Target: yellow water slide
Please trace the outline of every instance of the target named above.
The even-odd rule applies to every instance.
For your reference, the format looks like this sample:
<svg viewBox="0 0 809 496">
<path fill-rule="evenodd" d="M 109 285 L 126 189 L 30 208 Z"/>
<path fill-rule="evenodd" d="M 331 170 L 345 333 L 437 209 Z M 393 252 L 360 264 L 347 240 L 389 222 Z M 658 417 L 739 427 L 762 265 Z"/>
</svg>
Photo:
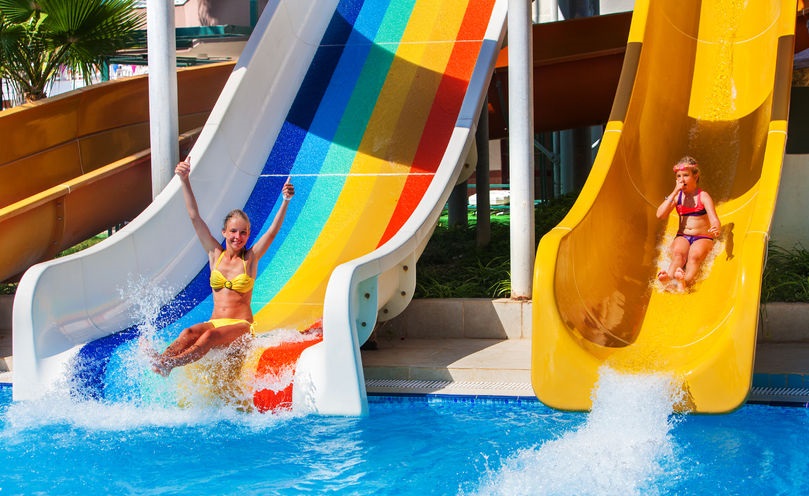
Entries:
<svg viewBox="0 0 809 496">
<path fill-rule="evenodd" d="M 539 242 L 534 277 L 532 380 L 538 399 L 552 407 L 573 410 L 590 409 L 592 392 L 602 365 L 629 372 L 661 372 L 671 374 L 683 383 L 688 408 L 701 412 L 726 412 L 743 404 L 751 383 L 759 308 L 760 285 L 785 146 L 795 26 L 795 2 L 782 0 L 708 0 L 689 2 L 638 0 L 635 5 L 623 69 L 611 116 L 590 176 L 569 215 Z M 672 165 L 683 155 L 694 155 L 701 165 L 700 186 L 712 195 L 723 227 L 721 237 L 691 292 L 666 292 L 654 279 L 660 267 L 666 266 L 666 249 L 677 228 L 676 214 L 666 221 L 655 218 L 656 208 L 673 187 Z"/>
</svg>

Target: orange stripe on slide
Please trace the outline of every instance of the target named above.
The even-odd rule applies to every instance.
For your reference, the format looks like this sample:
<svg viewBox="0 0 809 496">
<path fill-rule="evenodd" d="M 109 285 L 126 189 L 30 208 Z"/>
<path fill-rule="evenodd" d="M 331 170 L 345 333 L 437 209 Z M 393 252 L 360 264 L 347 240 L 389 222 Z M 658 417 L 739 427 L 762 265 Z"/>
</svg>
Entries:
<svg viewBox="0 0 809 496">
<path fill-rule="evenodd" d="M 450 59 L 441 81 L 429 115 L 422 133 L 422 137 L 411 167 L 411 172 L 434 174 L 441 160 L 454 128 L 480 49 L 494 4 L 494 0 L 471 1 L 467 7 Z M 410 174 L 406 181 L 401 196 L 390 221 L 378 245 L 384 244 L 398 231 L 410 216 L 420 201 L 433 178 L 432 175 Z"/>
</svg>

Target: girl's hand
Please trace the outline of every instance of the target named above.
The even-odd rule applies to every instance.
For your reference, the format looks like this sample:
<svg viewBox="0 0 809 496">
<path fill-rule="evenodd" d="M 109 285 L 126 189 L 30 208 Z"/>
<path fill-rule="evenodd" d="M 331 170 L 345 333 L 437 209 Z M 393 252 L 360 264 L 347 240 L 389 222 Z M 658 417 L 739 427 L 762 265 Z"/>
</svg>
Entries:
<svg viewBox="0 0 809 496">
<path fill-rule="evenodd" d="M 669 196 L 672 200 L 675 200 L 678 194 L 682 192 L 684 185 L 681 181 L 676 181 L 675 186 L 672 192 Z"/>
<path fill-rule="evenodd" d="M 719 236 L 720 232 L 720 228 L 717 226 L 711 226 L 708 230 L 709 234 L 711 234 L 715 238 Z"/>
<path fill-rule="evenodd" d="M 179 162 L 175 168 L 175 174 L 184 180 L 187 179 L 190 172 L 190 158 L 186 158 L 183 162 Z"/>
<path fill-rule="evenodd" d="M 288 201 L 295 195 L 294 186 L 290 181 L 290 177 L 288 177 L 282 189 L 282 196 L 284 200 Z"/>
</svg>

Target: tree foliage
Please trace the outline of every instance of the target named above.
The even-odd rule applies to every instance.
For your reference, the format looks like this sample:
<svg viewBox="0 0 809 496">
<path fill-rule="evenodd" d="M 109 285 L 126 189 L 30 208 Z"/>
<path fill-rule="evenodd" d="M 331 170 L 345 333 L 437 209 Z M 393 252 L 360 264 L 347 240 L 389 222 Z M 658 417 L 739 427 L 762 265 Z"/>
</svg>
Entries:
<svg viewBox="0 0 809 496">
<path fill-rule="evenodd" d="M 134 0 L 0 0 L 0 75 L 11 83 L 24 97 L 26 101 L 35 101 L 46 97 L 46 88 L 63 67 L 80 74 L 88 84 L 92 76 L 107 58 L 119 50 L 135 46 L 137 42 L 136 31 L 144 26 L 144 19 L 134 8 Z"/>
</svg>

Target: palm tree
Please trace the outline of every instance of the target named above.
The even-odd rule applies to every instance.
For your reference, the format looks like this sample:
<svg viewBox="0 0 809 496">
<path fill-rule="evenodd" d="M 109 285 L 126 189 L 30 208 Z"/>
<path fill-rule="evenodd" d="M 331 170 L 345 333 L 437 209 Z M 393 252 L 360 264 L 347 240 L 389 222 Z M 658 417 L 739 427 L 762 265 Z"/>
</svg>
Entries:
<svg viewBox="0 0 809 496">
<path fill-rule="evenodd" d="M 26 101 L 35 101 L 46 97 L 45 87 L 56 77 L 61 67 L 66 67 L 82 75 L 86 83 L 107 58 L 117 51 L 137 44 L 136 31 L 144 25 L 143 17 L 134 9 L 135 0 L 0 0 L 0 76 L 8 80 L 24 97 Z"/>
</svg>

